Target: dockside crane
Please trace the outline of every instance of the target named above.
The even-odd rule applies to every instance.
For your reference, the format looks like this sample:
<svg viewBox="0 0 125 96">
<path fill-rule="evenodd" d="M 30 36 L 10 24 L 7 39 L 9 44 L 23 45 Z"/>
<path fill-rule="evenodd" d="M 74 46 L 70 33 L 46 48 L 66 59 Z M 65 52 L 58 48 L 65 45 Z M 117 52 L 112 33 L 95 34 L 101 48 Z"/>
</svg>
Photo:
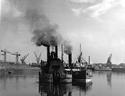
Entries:
<svg viewBox="0 0 125 96">
<path fill-rule="evenodd" d="M 5 49 L 0 51 L 4 54 L 2 54 L 4 57 L 4 62 L 6 62 L 7 57 L 7 53 L 13 55 L 17 56 L 16 57 L 16 62 L 14 63 L 18 64 L 19 62 L 18 63 L 20 54 L 17 52 L 13 53 Z"/>
<path fill-rule="evenodd" d="M 40 52 L 39 57 L 34 51 L 35 58 L 36 56 L 36 61 L 39 66 L 40 63 L 41 54 Z"/>
<path fill-rule="evenodd" d="M 112 61 L 111 63 L 112 54 L 110 54 L 107 60 L 107 66 L 111 67 Z"/>
<path fill-rule="evenodd" d="M 28 56 L 29 56 L 29 52 L 28 54 L 24 55 L 20 60 L 22 64 L 26 64 L 25 61 Z"/>
<path fill-rule="evenodd" d="M 7 57 L 7 53 L 5 48 L 4 50 L 1 50 L 2 54 L 0 54 L 4 56 L 4 62 L 6 62 Z"/>
<path fill-rule="evenodd" d="M 8 51 L 8 53 L 12 54 L 10 55 L 15 55 L 16 57 L 16 62 L 14 63 L 18 64 L 19 62 L 19 58 L 20 54 L 17 52 L 13 53 Z"/>
</svg>

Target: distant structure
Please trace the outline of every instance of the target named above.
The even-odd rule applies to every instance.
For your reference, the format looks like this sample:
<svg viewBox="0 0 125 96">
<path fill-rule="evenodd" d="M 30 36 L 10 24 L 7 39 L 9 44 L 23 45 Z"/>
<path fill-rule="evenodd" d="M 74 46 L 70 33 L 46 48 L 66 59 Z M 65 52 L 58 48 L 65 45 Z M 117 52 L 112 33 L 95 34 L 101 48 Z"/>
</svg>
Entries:
<svg viewBox="0 0 125 96">
<path fill-rule="evenodd" d="M 26 62 L 25 61 L 29 54 L 29 53 L 25 55 L 20 59 L 20 60 L 22 64 L 26 64 Z"/>
<path fill-rule="evenodd" d="M 36 58 L 36 63 L 39 65 L 40 64 L 41 54 L 40 52 L 39 57 L 34 51 L 34 54 Z"/>
<path fill-rule="evenodd" d="M 6 62 L 6 57 L 7 53 L 5 49 L 0 51 L 2 52 L 2 54 L 4 57 L 4 62 Z"/>
<path fill-rule="evenodd" d="M 20 54 L 17 52 L 13 53 L 5 49 L 3 50 L 1 50 L 2 54 L 4 57 L 4 62 L 7 62 L 7 53 L 13 55 L 17 56 L 16 57 L 16 62 L 14 63 L 18 64 L 19 62 L 18 63 Z"/>
<path fill-rule="evenodd" d="M 15 53 L 11 53 L 11 55 L 15 55 L 16 57 L 16 64 L 20 63 L 19 62 L 19 58 L 20 54 L 17 52 Z"/>
<path fill-rule="evenodd" d="M 111 69 L 112 65 L 111 58 L 112 58 L 112 54 L 110 54 L 107 60 L 107 63 L 106 63 L 108 67 L 110 67 Z"/>
</svg>

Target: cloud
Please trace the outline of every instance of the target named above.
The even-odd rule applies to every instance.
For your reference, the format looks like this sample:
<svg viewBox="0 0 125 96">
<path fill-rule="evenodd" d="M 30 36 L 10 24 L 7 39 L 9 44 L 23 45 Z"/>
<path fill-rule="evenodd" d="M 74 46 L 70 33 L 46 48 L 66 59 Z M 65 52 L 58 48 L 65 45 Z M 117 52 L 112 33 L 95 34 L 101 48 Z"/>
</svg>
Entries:
<svg viewBox="0 0 125 96">
<path fill-rule="evenodd" d="M 125 1 L 123 0 L 102 0 L 102 2 L 97 2 L 97 0 L 93 0 L 91 1 L 96 3 L 96 4 L 89 6 L 86 8 L 82 8 L 81 6 L 78 8 L 72 8 L 72 10 L 77 16 L 83 14 L 89 14 L 89 16 L 96 18 L 106 13 L 113 8 L 114 8 L 118 6 L 125 7 Z M 81 1 L 78 0 L 80 4 L 81 3 L 86 3 L 87 1 L 90 2 L 90 0 L 79 0 Z M 74 1 L 75 3 L 75 0 L 72 0 L 72 3 Z"/>
<path fill-rule="evenodd" d="M 93 3 L 98 0 L 70 0 L 71 2 L 78 3 Z"/>
<path fill-rule="evenodd" d="M 116 4 L 115 0 L 104 0 L 100 3 L 89 7 L 85 10 L 82 12 L 92 11 L 91 17 L 92 16 L 93 17 L 97 17 L 103 14 L 104 14 L 109 10 L 115 6 Z"/>
<path fill-rule="evenodd" d="M 74 9 L 71 9 L 76 16 L 77 16 L 81 15 L 82 11 L 81 13 L 82 9 L 83 8 L 76 8 L 78 9 L 72 8 Z"/>
</svg>

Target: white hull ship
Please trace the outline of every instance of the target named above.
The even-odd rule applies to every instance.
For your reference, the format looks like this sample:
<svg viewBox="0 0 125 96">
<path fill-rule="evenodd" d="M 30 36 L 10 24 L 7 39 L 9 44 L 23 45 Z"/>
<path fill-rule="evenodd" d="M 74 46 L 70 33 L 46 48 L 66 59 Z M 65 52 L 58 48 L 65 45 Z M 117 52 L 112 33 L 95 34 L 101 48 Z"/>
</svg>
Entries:
<svg viewBox="0 0 125 96">
<path fill-rule="evenodd" d="M 70 76 L 71 74 L 72 79 L 72 83 L 77 83 L 86 84 L 92 82 L 92 77 L 91 79 L 92 75 L 92 69 L 89 69 L 88 66 L 88 61 L 87 63 L 84 59 L 84 63 L 82 59 L 82 53 L 80 48 L 80 54 L 78 58 L 78 60 L 75 64 L 73 68 L 72 66 L 70 69 L 70 67 L 64 70 L 68 73 L 69 73 Z"/>
</svg>

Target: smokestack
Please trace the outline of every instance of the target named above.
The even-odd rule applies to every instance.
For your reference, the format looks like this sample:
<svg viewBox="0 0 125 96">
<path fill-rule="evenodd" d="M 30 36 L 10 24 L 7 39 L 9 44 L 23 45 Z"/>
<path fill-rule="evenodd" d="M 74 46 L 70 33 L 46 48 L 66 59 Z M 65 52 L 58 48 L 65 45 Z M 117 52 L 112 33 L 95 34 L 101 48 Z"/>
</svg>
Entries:
<svg viewBox="0 0 125 96">
<path fill-rule="evenodd" d="M 50 57 L 50 46 L 47 46 L 47 63 L 49 61 Z"/>
<path fill-rule="evenodd" d="M 63 51 L 63 45 L 61 45 L 61 53 L 62 51 L 61 55 L 62 63 L 63 61 L 63 53 L 64 49 Z"/>
<path fill-rule="evenodd" d="M 90 55 L 88 58 L 88 64 L 90 64 Z"/>
<path fill-rule="evenodd" d="M 71 69 L 72 63 L 72 53 L 68 54 L 69 66 Z"/>
<path fill-rule="evenodd" d="M 55 55 L 57 59 L 58 57 L 58 46 L 55 46 Z"/>
</svg>

